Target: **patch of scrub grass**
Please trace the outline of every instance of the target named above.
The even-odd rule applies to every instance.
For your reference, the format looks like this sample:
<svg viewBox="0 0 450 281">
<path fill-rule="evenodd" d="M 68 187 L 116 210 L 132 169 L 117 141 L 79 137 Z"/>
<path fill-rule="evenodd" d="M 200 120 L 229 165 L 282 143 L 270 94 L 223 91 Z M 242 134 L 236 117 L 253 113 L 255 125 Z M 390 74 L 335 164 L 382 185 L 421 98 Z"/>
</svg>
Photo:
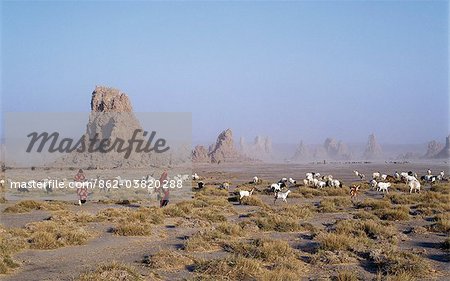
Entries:
<svg viewBox="0 0 450 281">
<path fill-rule="evenodd" d="M 113 261 L 113 262 L 106 264 L 102 264 L 95 269 L 94 271 L 81 274 L 77 279 L 79 281 L 105 280 L 106 281 L 115 281 L 119 280 L 124 281 L 139 281 L 144 280 L 134 267 L 120 262 Z"/>
<path fill-rule="evenodd" d="M 8 213 L 25 213 L 29 212 L 33 210 L 43 210 L 52 211 L 61 210 L 65 209 L 64 203 L 55 201 L 49 202 L 40 202 L 32 200 L 24 200 L 6 208 L 3 212 Z"/>
<path fill-rule="evenodd" d="M 383 199 L 365 199 L 365 200 L 359 203 L 357 207 L 360 208 L 362 208 L 374 210 L 387 209 L 392 208 L 392 203 L 391 205 L 390 201 Z"/>
<path fill-rule="evenodd" d="M 319 244 L 319 250 L 332 251 L 340 251 L 344 250 L 351 251 L 358 241 L 354 238 L 346 234 L 332 233 L 333 232 L 326 233 L 322 232 L 317 235 L 316 240 Z"/>
<path fill-rule="evenodd" d="M 248 241 L 235 241 L 227 242 L 224 247 L 228 252 L 247 258 L 256 259 L 262 261 L 266 265 L 274 265 L 291 270 L 297 270 L 306 266 L 298 258 L 298 254 L 286 241 L 266 238 L 256 239 Z"/>
<path fill-rule="evenodd" d="M 194 265 L 194 271 L 195 275 L 194 280 L 253 280 L 260 279 L 265 270 L 263 267 L 261 262 L 257 260 L 243 257 L 238 255 L 233 255 L 223 258 L 208 260 L 197 260 Z"/>
<path fill-rule="evenodd" d="M 281 209 L 275 210 L 274 211 L 282 216 L 286 216 L 297 219 L 305 219 L 310 217 L 313 215 L 313 211 L 312 206 L 289 205 L 288 205 L 287 206 L 283 206 Z"/>
<path fill-rule="evenodd" d="M 126 208 L 109 208 L 102 210 L 96 215 L 96 219 L 100 221 L 104 221 L 119 222 L 126 221 L 130 223 L 139 223 L 156 224 L 160 224 L 164 222 L 164 216 L 163 212 L 160 208 L 152 207 L 141 207 L 136 209 Z"/>
<path fill-rule="evenodd" d="M 194 234 L 187 239 L 184 244 L 184 250 L 191 252 L 205 252 L 219 249 L 221 247 L 228 236 L 221 232 L 215 229 L 210 229 L 208 230 L 202 230 Z"/>
<path fill-rule="evenodd" d="M 251 196 L 249 197 L 245 197 L 241 200 L 241 204 L 244 205 L 257 206 L 265 208 L 269 208 L 269 206 L 261 200 L 261 198 L 255 196 Z"/>
<path fill-rule="evenodd" d="M 358 281 L 359 279 L 357 274 L 355 273 L 357 272 L 347 270 L 343 270 L 338 273 L 333 280 L 338 281 Z"/>
<path fill-rule="evenodd" d="M 337 187 L 331 187 L 327 188 L 324 188 L 322 191 L 324 192 L 324 196 L 348 196 L 350 193 L 350 189 L 347 187 L 341 187 L 343 188 Z"/>
<path fill-rule="evenodd" d="M 195 196 L 201 195 L 210 196 L 217 196 L 228 197 L 229 194 L 228 190 L 224 189 L 220 189 L 216 187 L 206 186 L 198 191 Z"/>
<path fill-rule="evenodd" d="M 184 268 L 189 265 L 193 263 L 193 259 L 187 256 L 178 250 L 164 249 L 159 251 L 155 254 L 151 256 L 148 265 L 151 268 L 155 269 L 174 270 Z"/>
<path fill-rule="evenodd" d="M 41 222 L 34 222 L 27 224 L 25 228 L 29 234 L 28 242 L 30 243 L 30 247 L 34 249 L 52 249 L 72 245 L 84 245 L 91 236 L 91 234 L 79 225 L 72 223 L 59 223 L 52 221 L 43 221 Z"/>
<path fill-rule="evenodd" d="M 26 248 L 28 245 L 26 241 L 27 234 L 24 230 L 15 228 L 4 228 L 0 226 L 0 274 L 5 274 L 9 272 L 15 268 L 19 266 L 19 264 L 11 258 L 11 255 L 21 250 Z"/>
<path fill-rule="evenodd" d="M 350 235 L 356 237 L 368 238 L 375 240 L 383 240 L 396 241 L 396 236 L 397 232 L 395 228 L 387 222 L 372 220 L 364 220 L 360 221 L 356 220 L 339 220 L 335 225 L 335 232 L 339 234 Z"/>
<path fill-rule="evenodd" d="M 408 208 L 404 206 L 400 206 L 395 208 L 387 209 L 380 209 L 376 211 L 375 210 L 375 215 L 377 215 L 380 219 L 384 220 L 393 221 L 408 220 L 409 218 L 409 208 Z"/>
<path fill-rule="evenodd" d="M 327 213 L 336 212 L 342 211 L 352 206 L 353 204 L 350 198 L 348 197 L 337 197 L 335 198 L 329 198 L 321 200 L 318 207 L 318 211 L 323 213 Z"/>
<path fill-rule="evenodd" d="M 448 213 L 444 213 L 446 214 L 439 214 L 434 217 L 435 223 L 428 227 L 429 230 L 435 232 L 442 232 L 448 234 L 446 235 L 450 234 L 450 214 Z"/>
<path fill-rule="evenodd" d="M 370 252 L 370 259 L 377 265 L 379 270 L 382 275 L 390 276 L 394 276 L 404 274 L 411 275 L 419 278 L 422 277 L 430 277 L 431 271 L 431 267 L 428 261 L 416 254 L 410 251 L 401 251 L 396 249 L 392 247 L 386 247 L 379 249 L 375 249 Z"/>
<path fill-rule="evenodd" d="M 236 237 L 240 237 L 245 236 L 245 234 L 242 225 L 226 222 L 219 224 L 216 228 L 217 231 L 225 235 Z"/>
<path fill-rule="evenodd" d="M 299 231 L 301 228 L 298 220 L 292 217 L 284 216 L 274 213 L 266 213 L 258 218 L 254 219 L 254 221 L 258 227 L 260 229 L 264 231 L 290 232 Z"/>
<path fill-rule="evenodd" d="M 121 222 L 117 223 L 115 227 L 113 227 L 111 231 L 115 234 L 121 236 L 150 236 L 152 232 L 152 230 L 151 232 L 152 225 L 148 223 L 136 222 L 129 222 L 125 220 Z"/>
</svg>

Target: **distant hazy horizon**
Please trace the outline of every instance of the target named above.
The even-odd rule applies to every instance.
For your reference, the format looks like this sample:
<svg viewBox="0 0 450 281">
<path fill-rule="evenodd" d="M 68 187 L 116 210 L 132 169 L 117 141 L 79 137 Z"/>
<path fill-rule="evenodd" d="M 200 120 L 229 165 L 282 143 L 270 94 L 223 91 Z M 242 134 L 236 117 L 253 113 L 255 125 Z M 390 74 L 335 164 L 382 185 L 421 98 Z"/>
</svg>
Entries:
<svg viewBox="0 0 450 281">
<path fill-rule="evenodd" d="M 270 137 L 274 143 L 298 143 L 301 139 L 307 144 L 321 144 L 328 136 L 347 143 L 365 143 L 369 134 L 374 133 L 381 144 L 424 144 L 432 140 L 444 143 L 449 132 L 448 25 L 448 1 L 407 1 L 259 2 L 15 2 L 3 1 L 1 5 L 2 23 L 2 93 L 1 104 L 2 112 L 16 111 L 87 112 L 92 92 L 97 84 L 114 87 L 128 94 L 136 112 L 193 112 L 193 142 L 214 142 L 218 134 L 226 128 L 232 128 L 237 143 L 242 135 L 250 143 L 257 135 Z"/>
</svg>

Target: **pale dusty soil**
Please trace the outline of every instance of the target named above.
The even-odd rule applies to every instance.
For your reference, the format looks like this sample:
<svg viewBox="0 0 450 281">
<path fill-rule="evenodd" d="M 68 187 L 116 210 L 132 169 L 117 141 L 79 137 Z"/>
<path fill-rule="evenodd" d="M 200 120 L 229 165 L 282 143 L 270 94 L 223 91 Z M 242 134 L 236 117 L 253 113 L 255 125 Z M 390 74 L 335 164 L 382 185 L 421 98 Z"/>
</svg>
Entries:
<svg viewBox="0 0 450 281">
<path fill-rule="evenodd" d="M 98 234 L 85 245 L 68 247 L 51 250 L 27 250 L 17 254 L 13 257 L 23 264 L 15 272 L 0 277 L 4 280 L 73 280 L 82 272 L 93 269 L 101 262 L 116 260 L 135 266 L 141 274 L 149 279 L 150 270 L 141 263 L 144 256 L 156 253 L 159 249 L 168 248 L 178 249 L 182 246 L 184 239 L 199 229 L 174 227 L 175 219 L 166 219 L 163 225 L 155 226 L 152 236 L 146 237 L 126 237 L 116 236 L 108 232 L 112 223 L 88 223 L 87 228 Z M 196 165 L 193 170 L 203 177 L 205 182 L 217 182 L 226 181 L 231 182 L 231 191 L 238 185 L 249 182 L 255 175 L 264 180 L 275 182 L 282 177 L 291 177 L 299 180 L 303 179 L 306 172 L 314 171 L 323 174 L 333 174 L 335 178 L 342 179 L 346 185 L 359 180 L 351 173 L 356 168 L 369 178 L 373 170 L 391 174 L 395 171 L 415 171 L 419 174 L 424 174 L 428 168 L 436 171 L 445 170 L 448 175 L 448 167 L 445 163 L 437 164 L 377 164 L 305 165 L 283 164 L 221 165 Z M 450 274 L 449 263 L 449 255 L 438 248 L 438 244 L 445 239 L 444 235 L 429 232 L 422 234 L 407 233 L 408 229 L 415 226 L 423 226 L 431 223 L 421 218 L 395 223 L 398 230 L 406 233 L 407 238 L 400 242 L 400 247 L 406 249 L 416 249 L 425 251 L 425 255 L 435 269 L 442 273 L 436 280 L 445 280 L 444 276 Z M 331 265 L 314 268 L 309 273 L 311 279 L 330 276 L 343 268 L 347 268 L 357 271 L 368 280 L 373 279 L 377 270 L 361 261 L 355 264 Z M 306 260 L 308 256 L 316 247 L 307 232 L 285 233 L 261 233 L 254 235 L 267 235 L 273 238 L 286 240 L 293 247 L 302 251 L 302 258 Z M 6 227 L 22 227 L 29 222 L 45 220 L 52 213 L 45 211 L 34 211 L 26 214 L 11 214 L 1 213 L 1 224 Z M 322 229 L 338 220 L 351 217 L 351 209 L 349 212 L 333 213 L 317 213 L 306 221 Z M 92 213 L 108 207 L 127 208 L 119 205 L 107 205 L 89 201 L 86 206 L 69 205 L 69 209 L 76 211 L 80 209 Z M 165 280 L 189 279 L 193 276 L 188 268 L 180 271 L 170 272 L 156 271 Z M 228 221 L 237 222 L 243 219 L 240 215 L 247 214 L 258 209 L 258 207 L 239 205 L 233 202 L 237 215 L 228 216 Z M 317 197 L 309 199 L 301 198 L 288 198 L 288 204 L 317 203 L 323 198 Z M 208 253 L 195 254 L 210 258 L 225 255 L 223 251 Z M 377 192 L 366 192 L 359 200 L 365 197 L 380 198 Z M 272 204 L 272 195 L 259 195 L 268 204 Z M 10 201 L 1 205 L 0 211 L 14 203 Z M 147 205 L 156 204 L 144 201 L 136 205 Z"/>
</svg>

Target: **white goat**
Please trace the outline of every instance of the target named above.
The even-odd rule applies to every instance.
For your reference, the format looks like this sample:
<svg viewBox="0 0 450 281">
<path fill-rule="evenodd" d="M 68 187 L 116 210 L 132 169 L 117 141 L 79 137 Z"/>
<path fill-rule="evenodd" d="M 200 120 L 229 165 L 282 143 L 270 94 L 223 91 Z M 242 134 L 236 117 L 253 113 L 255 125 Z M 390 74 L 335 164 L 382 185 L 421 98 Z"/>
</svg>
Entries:
<svg viewBox="0 0 450 281">
<path fill-rule="evenodd" d="M 291 178 L 289 178 L 288 181 L 292 184 L 296 184 L 297 182 L 297 181 Z"/>
<path fill-rule="evenodd" d="M 192 176 L 192 179 L 194 180 L 198 180 L 201 178 L 196 174 L 198 173 L 194 173 Z"/>
<path fill-rule="evenodd" d="M 227 182 L 222 183 L 219 187 L 219 189 L 223 189 L 228 190 L 229 188 L 229 183 Z"/>
<path fill-rule="evenodd" d="M 292 191 L 288 190 L 285 192 L 278 192 L 275 194 L 274 201 L 274 205 L 277 199 L 282 199 L 286 204 L 287 202 L 286 198 L 289 196 L 287 195 Z"/>
<path fill-rule="evenodd" d="M 379 177 L 384 181 L 385 181 L 387 177 L 387 175 L 385 174 L 383 174 Z"/>
<path fill-rule="evenodd" d="M 276 193 L 277 192 L 281 191 L 282 185 L 282 183 L 275 183 L 271 185 L 271 190 Z"/>
<path fill-rule="evenodd" d="M 333 187 L 342 187 L 342 183 L 338 180 L 336 179 L 334 179 L 330 181 L 330 186 Z"/>
<path fill-rule="evenodd" d="M 251 191 L 247 191 L 243 190 L 239 191 L 239 200 L 241 203 L 242 198 L 246 197 L 250 197 L 254 191 L 254 189 L 253 187 Z"/>
<path fill-rule="evenodd" d="M 378 183 L 377 182 L 375 179 L 373 179 L 369 182 L 372 189 L 375 189 L 376 188 Z"/>
<path fill-rule="evenodd" d="M 316 185 L 317 188 L 324 188 L 326 186 L 326 182 L 322 181 L 318 181 Z"/>
<path fill-rule="evenodd" d="M 254 184 L 258 184 L 259 180 L 260 179 L 256 176 L 253 177 L 253 182 Z"/>
<path fill-rule="evenodd" d="M 381 176 L 380 172 L 375 172 L 372 174 L 372 178 L 376 180 L 377 179 L 381 177 Z"/>
<path fill-rule="evenodd" d="M 379 182 L 377 185 L 377 189 L 378 191 L 382 191 L 384 194 L 385 190 L 387 194 L 388 193 L 388 189 L 391 185 L 391 183 Z"/>
<path fill-rule="evenodd" d="M 411 194 L 413 190 L 416 194 L 416 192 L 420 192 L 420 188 L 421 186 L 420 182 L 416 179 L 414 180 L 412 180 L 407 183 L 410 189 L 410 192 Z"/>
<path fill-rule="evenodd" d="M 354 172 L 354 174 L 362 180 L 366 179 L 365 178 L 365 175 L 361 173 L 360 173 L 356 170 L 352 171 Z"/>
</svg>

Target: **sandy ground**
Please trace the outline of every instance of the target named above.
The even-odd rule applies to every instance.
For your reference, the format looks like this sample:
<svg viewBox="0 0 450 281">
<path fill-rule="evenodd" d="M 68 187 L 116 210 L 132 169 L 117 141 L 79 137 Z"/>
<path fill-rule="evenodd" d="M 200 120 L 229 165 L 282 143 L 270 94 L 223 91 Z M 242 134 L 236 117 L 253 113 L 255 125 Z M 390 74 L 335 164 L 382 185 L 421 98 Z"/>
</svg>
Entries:
<svg viewBox="0 0 450 281">
<path fill-rule="evenodd" d="M 149 270 L 141 262 L 144 256 L 153 254 L 164 248 L 180 249 L 186 237 L 199 230 L 195 228 L 175 227 L 175 219 L 166 219 L 164 224 L 155 227 L 152 235 L 148 237 L 129 237 L 115 236 L 109 232 L 111 223 L 88 223 L 87 228 L 97 235 L 85 245 L 65 247 L 53 250 L 24 250 L 13 257 L 22 263 L 20 267 L 12 273 L 0 277 L 4 280 L 73 280 L 82 272 L 93 269 L 102 262 L 115 260 L 131 264 L 136 267 L 142 275 L 150 280 Z M 413 164 L 381 164 L 325 164 L 306 165 L 282 164 L 220 165 L 196 165 L 192 169 L 203 177 L 205 182 L 216 182 L 227 181 L 231 183 L 231 191 L 237 186 L 250 181 L 255 175 L 264 180 L 275 182 L 282 177 L 291 177 L 299 180 L 303 179 L 306 172 L 319 172 L 324 175 L 330 174 L 348 184 L 359 181 L 352 172 L 355 169 L 365 174 L 369 179 L 372 172 L 376 171 L 391 174 L 395 171 L 413 171 L 423 175 L 428 168 L 437 171 L 443 170 L 449 175 L 449 166 L 443 163 Z M 435 279 L 446 280 L 445 275 L 450 275 L 449 262 L 449 255 L 437 247 L 445 239 L 445 235 L 429 232 L 422 234 L 407 232 L 412 227 L 429 224 L 425 219 L 412 219 L 408 221 L 396 222 L 395 225 L 399 231 L 406 233 L 406 238 L 400 242 L 400 247 L 406 249 L 416 249 L 425 251 L 425 255 L 435 269 L 443 273 Z M 327 276 L 343 268 L 351 268 L 369 280 L 375 277 L 375 270 L 362 262 L 358 264 L 330 265 L 310 270 L 309 278 L 314 279 Z M 28 222 L 44 220 L 50 216 L 50 211 L 33 211 L 28 213 L 20 214 L 1 213 L 1 224 L 6 227 L 24 227 Z M 306 233 L 282 233 L 275 232 L 268 234 L 273 238 L 286 240 L 293 247 L 305 253 L 304 258 L 314 250 L 315 244 Z M 338 220 L 350 217 L 349 213 L 341 212 L 339 213 L 317 213 L 306 221 L 322 229 Z M 83 210 L 94 214 L 104 208 L 128 208 L 120 205 L 107 205 L 95 202 L 89 202 L 84 206 L 69 205 L 69 209 L 74 211 Z M 228 217 L 228 221 L 237 222 L 242 221 L 242 216 L 258 209 L 258 207 L 233 204 L 236 214 Z M 189 279 L 194 275 L 187 269 L 174 272 L 159 272 L 163 279 L 172 280 Z M 322 197 L 307 198 L 290 198 L 288 204 L 319 203 Z M 360 201 L 365 197 L 379 198 L 379 193 L 369 191 L 361 195 Z M 199 254 L 208 257 L 222 256 L 223 251 Z M 272 196 L 260 195 L 265 203 L 272 204 Z M 137 205 L 155 206 L 157 202 L 143 201 Z M 1 211 L 16 202 L 9 201 L 1 206 Z"/>
</svg>

